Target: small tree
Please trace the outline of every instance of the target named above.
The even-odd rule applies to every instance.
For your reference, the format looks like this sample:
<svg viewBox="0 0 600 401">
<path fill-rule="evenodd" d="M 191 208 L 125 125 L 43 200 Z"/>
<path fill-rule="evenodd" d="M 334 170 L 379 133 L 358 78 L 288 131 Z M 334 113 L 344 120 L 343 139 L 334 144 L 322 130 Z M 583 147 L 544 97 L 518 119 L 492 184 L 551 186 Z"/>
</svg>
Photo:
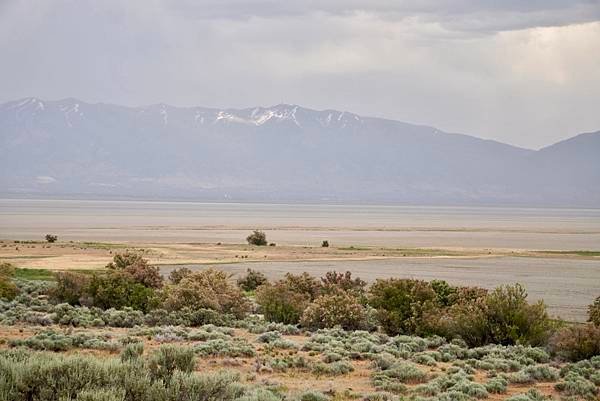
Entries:
<svg viewBox="0 0 600 401">
<path fill-rule="evenodd" d="M 251 234 L 246 238 L 247 242 L 251 245 L 262 246 L 266 246 L 268 242 L 267 243 L 266 234 L 263 232 L 258 230 L 254 230 L 252 234 Z"/>
<path fill-rule="evenodd" d="M 265 275 L 261 272 L 259 272 L 249 268 L 246 273 L 246 275 L 238 279 L 237 283 L 239 287 L 245 291 L 251 291 L 256 290 L 259 286 L 264 284 L 268 282 L 268 280 Z"/>
<path fill-rule="evenodd" d="M 47 234 L 46 233 L 45 238 L 48 243 L 53 243 L 57 241 L 58 237 L 55 235 L 51 234 Z"/>
<path fill-rule="evenodd" d="M 328 240 L 323 240 L 321 246 L 322 247 L 329 247 L 329 243 Z"/>
</svg>

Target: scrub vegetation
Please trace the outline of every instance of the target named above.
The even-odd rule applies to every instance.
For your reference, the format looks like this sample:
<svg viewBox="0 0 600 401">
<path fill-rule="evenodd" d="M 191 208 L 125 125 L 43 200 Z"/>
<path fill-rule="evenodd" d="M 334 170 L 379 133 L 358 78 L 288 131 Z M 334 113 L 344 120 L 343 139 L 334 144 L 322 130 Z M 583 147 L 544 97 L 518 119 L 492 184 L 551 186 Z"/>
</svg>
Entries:
<svg viewBox="0 0 600 401">
<path fill-rule="evenodd" d="M 329 272 L 323 277 L 291 273 L 272 283 L 259 271 L 249 270 L 237 280 L 216 268 L 194 271 L 182 267 L 165 278 L 138 253 L 117 254 L 104 271 L 92 274 L 58 273 L 48 280 L 40 280 L 39 275 L 18 273 L 10 264 L 0 264 L 0 399 L 9 401 L 32 400 L 126 401 L 215 400 L 273 401 L 284 400 L 315 401 L 365 400 L 382 401 L 403 400 L 426 401 L 491 399 L 496 400 L 597 400 L 600 394 L 600 329 L 597 317 L 599 299 L 589 307 L 589 323 L 575 325 L 549 319 L 543 302 L 529 303 L 525 288 L 517 284 L 499 287 L 491 291 L 470 287 L 455 287 L 443 282 L 389 278 L 369 284 L 349 273 Z"/>
</svg>

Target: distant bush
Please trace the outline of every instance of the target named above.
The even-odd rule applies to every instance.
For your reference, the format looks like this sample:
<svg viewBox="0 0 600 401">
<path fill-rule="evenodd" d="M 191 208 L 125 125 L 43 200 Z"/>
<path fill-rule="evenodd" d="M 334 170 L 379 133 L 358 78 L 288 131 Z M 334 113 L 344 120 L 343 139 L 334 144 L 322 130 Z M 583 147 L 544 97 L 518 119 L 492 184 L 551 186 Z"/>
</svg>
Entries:
<svg viewBox="0 0 600 401">
<path fill-rule="evenodd" d="M 549 339 L 549 348 L 552 353 L 563 359 L 571 361 L 578 361 L 591 358 L 600 354 L 600 327 L 590 323 L 581 325 L 570 325 L 559 330 Z"/>
<path fill-rule="evenodd" d="M 402 279 L 391 278 L 383 280 L 379 279 L 372 285 L 369 291 L 369 304 L 377 310 L 377 315 L 380 323 L 385 332 L 392 335 L 418 333 L 422 325 L 421 321 L 425 311 L 435 306 L 436 300 L 436 294 L 428 283 L 420 280 Z"/>
<path fill-rule="evenodd" d="M 192 270 L 188 268 L 184 267 L 180 267 L 175 269 L 171 271 L 168 277 L 169 281 L 173 284 L 179 284 L 180 281 L 185 278 L 192 274 Z"/>
<path fill-rule="evenodd" d="M 53 243 L 57 241 L 58 237 L 55 235 L 50 234 L 46 234 L 45 237 L 46 241 L 49 243 Z"/>
<path fill-rule="evenodd" d="M 315 299 L 315 301 L 308 306 L 301 317 L 300 324 L 305 327 L 311 329 L 316 329 L 331 328 L 339 326 L 346 330 L 363 330 L 368 328 L 368 323 L 367 314 L 364 306 L 359 303 L 357 298 L 342 290 L 338 289 L 327 294 L 322 295 Z"/>
<path fill-rule="evenodd" d="M 328 240 L 323 240 L 321 244 L 321 247 L 329 247 L 329 244 Z"/>
<path fill-rule="evenodd" d="M 592 323 L 597 326 L 600 326 L 600 296 L 598 296 L 595 300 L 588 308 L 588 321 Z"/>
<path fill-rule="evenodd" d="M 266 246 L 268 243 L 266 238 L 266 234 L 263 232 L 258 230 L 254 230 L 252 234 L 249 235 L 246 239 L 248 243 L 248 244 L 253 245 L 262 246 Z"/>
<path fill-rule="evenodd" d="M 80 303 L 86 296 L 88 287 L 91 281 L 89 275 L 69 272 L 59 272 L 55 274 L 56 280 L 56 285 L 50 292 L 51 297 L 56 301 L 61 303 L 64 302 L 74 305 L 82 304 Z"/>
<path fill-rule="evenodd" d="M 256 271 L 252 269 L 248 268 L 245 275 L 237 280 L 237 285 L 245 291 L 252 291 L 256 290 L 259 286 L 264 284 L 268 282 L 268 280 L 265 275 L 261 272 Z"/>
<path fill-rule="evenodd" d="M 226 273 L 222 271 L 214 269 L 209 269 L 192 273 L 183 278 L 178 284 L 167 286 L 164 291 L 165 295 L 164 306 L 167 310 L 176 311 L 187 307 L 193 309 L 211 309 L 223 313 L 231 314 L 239 318 L 243 317 L 250 311 L 250 304 L 248 300 L 237 287 L 230 282 L 230 276 Z"/>
</svg>

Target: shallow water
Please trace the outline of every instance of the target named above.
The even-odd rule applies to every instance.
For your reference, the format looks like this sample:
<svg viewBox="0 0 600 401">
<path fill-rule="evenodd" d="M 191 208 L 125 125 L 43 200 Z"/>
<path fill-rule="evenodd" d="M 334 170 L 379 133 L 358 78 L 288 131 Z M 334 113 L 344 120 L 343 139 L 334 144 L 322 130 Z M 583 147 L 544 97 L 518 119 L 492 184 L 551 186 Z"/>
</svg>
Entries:
<svg viewBox="0 0 600 401">
<path fill-rule="evenodd" d="M 40 239 L 47 231 L 57 234 L 63 240 L 177 242 L 242 242 L 250 229 L 259 228 L 268 231 L 270 240 L 286 244 L 312 244 L 326 238 L 338 245 L 366 245 L 424 247 L 461 247 L 571 250 L 575 249 L 600 250 L 600 209 L 557 209 L 478 207 L 379 206 L 371 205 L 306 205 L 169 202 L 57 200 L 34 200 L 0 199 L 0 239 Z"/>
</svg>

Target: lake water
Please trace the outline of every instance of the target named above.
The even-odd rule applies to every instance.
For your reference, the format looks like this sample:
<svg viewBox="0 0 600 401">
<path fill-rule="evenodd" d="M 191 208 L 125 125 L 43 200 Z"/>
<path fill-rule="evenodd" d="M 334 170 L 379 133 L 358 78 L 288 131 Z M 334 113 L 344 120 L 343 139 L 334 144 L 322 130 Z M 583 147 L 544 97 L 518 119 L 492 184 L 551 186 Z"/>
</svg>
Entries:
<svg viewBox="0 0 600 401">
<path fill-rule="evenodd" d="M 375 245 L 401 247 L 437 247 L 534 249 L 543 250 L 600 250 L 600 209 L 546 209 L 522 208 L 312 205 L 113 201 L 49 200 L 26 200 L 0 199 L 0 239 L 42 239 L 47 232 L 57 234 L 61 240 L 152 242 L 221 242 L 242 243 L 251 229 L 259 228 L 267 232 L 269 240 L 279 243 L 315 245 L 325 238 L 335 245 Z M 545 299 L 553 315 L 573 320 L 585 321 L 586 308 L 600 292 L 600 259 L 593 260 L 519 257 L 445 258 L 407 258 L 393 260 L 294 262 L 262 262 L 249 265 L 276 278 L 289 271 L 307 271 L 318 276 L 329 270 L 350 270 L 367 280 L 393 276 L 426 279 L 444 279 L 456 285 L 475 285 L 491 288 L 504 284 L 519 282 L 525 284 L 532 300 Z M 249 264 L 232 264 L 218 267 L 234 272 L 243 271 Z M 169 266 L 163 266 L 162 271 L 168 272 Z"/>
<path fill-rule="evenodd" d="M 385 206 L 363 205 L 311 205 L 169 202 L 0 199 L 0 237 L 6 239 L 39 239 L 48 232 L 56 233 L 63 240 L 177 242 L 242 242 L 250 229 L 258 228 L 267 231 L 270 240 L 285 244 L 314 244 L 324 237 L 340 245 L 371 245 L 417 247 L 461 247 L 571 250 L 575 249 L 600 250 L 600 209 L 558 209 L 474 207 Z"/>
</svg>

